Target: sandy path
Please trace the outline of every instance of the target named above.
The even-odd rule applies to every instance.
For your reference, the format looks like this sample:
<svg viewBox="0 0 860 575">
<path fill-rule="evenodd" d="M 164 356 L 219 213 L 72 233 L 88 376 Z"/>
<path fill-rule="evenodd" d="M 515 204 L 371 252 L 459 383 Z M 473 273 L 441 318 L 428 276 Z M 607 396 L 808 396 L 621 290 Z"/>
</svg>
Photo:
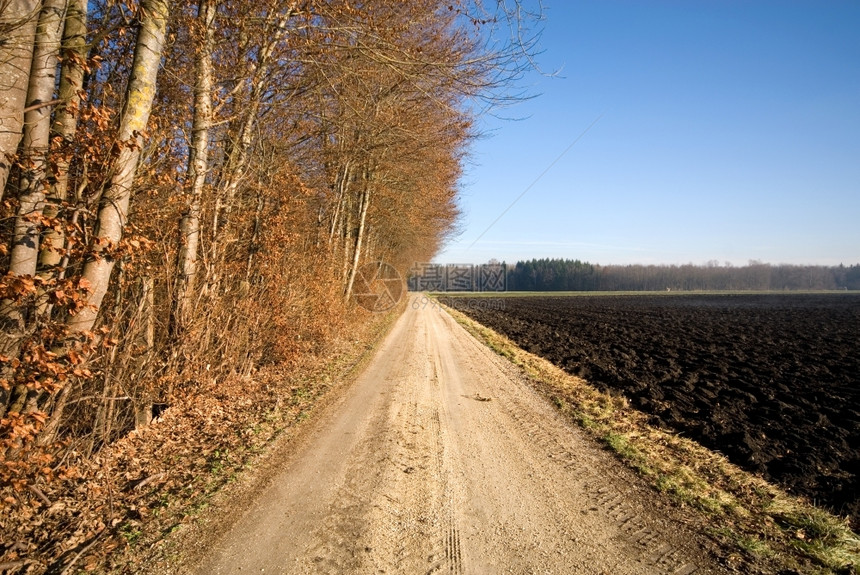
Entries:
<svg viewBox="0 0 860 575">
<path fill-rule="evenodd" d="M 198 574 L 257 573 L 451 573 L 545 573 L 680 574 L 721 572 L 682 524 L 667 517 L 653 501 L 654 496 L 625 469 L 560 419 L 556 412 L 523 382 L 515 369 L 471 337 L 444 312 L 429 308 L 405 311 L 368 368 L 328 417 L 317 422 L 312 436 L 250 508 L 214 546 L 197 570 Z"/>
</svg>

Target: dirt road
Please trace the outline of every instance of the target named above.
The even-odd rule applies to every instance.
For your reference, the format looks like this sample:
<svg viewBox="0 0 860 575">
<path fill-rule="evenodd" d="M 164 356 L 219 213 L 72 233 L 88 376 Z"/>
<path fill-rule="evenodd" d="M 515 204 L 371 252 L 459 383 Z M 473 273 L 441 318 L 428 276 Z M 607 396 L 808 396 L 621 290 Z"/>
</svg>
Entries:
<svg viewBox="0 0 860 575">
<path fill-rule="evenodd" d="M 687 530 L 635 477 L 558 416 L 554 409 L 528 387 L 517 370 L 471 337 L 445 312 L 429 308 L 405 311 L 368 368 L 327 416 L 314 423 L 316 429 L 271 485 L 208 552 L 206 560 L 196 568 L 198 574 L 257 573 L 424 573 L 691 574 L 723 572 L 704 552 L 699 537 Z"/>
</svg>

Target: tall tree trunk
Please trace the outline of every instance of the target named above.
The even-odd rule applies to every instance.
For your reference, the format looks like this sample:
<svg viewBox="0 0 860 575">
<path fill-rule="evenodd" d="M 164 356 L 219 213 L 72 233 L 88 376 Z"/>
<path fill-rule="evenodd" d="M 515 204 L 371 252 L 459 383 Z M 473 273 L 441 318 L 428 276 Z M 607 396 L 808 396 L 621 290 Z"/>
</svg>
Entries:
<svg viewBox="0 0 860 575">
<path fill-rule="evenodd" d="M 48 155 L 50 143 L 51 114 L 56 80 L 56 72 L 64 20 L 65 0 L 46 0 L 40 14 L 37 28 L 26 103 L 27 107 L 24 118 L 22 149 L 22 161 L 24 167 L 19 185 L 19 207 L 15 225 L 9 271 L 16 275 L 35 275 L 37 261 L 40 229 L 39 221 L 44 205 Z"/>
<path fill-rule="evenodd" d="M 89 283 L 90 289 L 87 300 L 88 306 L 67 321 L 72 332 L 80 332 L 92 329 L 104 296 L 107 291 L 115 261 L 109 251 L 119 243 L 126 223 L 132 187 L 143 142 L 142 134 L 148 122 L 156 89 L 157 76 L 165 40 L 168 15 L 168 0 L 141 0 L 141 27 L 137 38 L 133 63 L 120 123 L 118 153 L 113 165 L 113 174 L 108 188 L 101 199 L 93 250 L 96 254 L 87 261 L 82 276 Z"/>
<path fill-rule="evenodd" d="M 196 54 L 195 67 L 194 108 L 192 126 L 192 138 L 187 171 L 190 191 L 187 209 L 180 222 L 179 274 L 173 322 L 174 330 L 178 333 L 182 331 L 188 320 L 195 287 L 201 226 L 202 198 L 208 167 L 209 133 L 212 115 L 212 47 L 214 39 L 214 31 L 213 24 L 216 11 L 215 0 L 199 0 L 197 17 L 203 37 L 202 45 Z"/>
<path fill-rule="evenodd" d="M 58 98 L 60 105 L 56 111 L 53 126 L 53 137 L 62 141 L 63 146 L 53 163 L 55 167 L 55 181 L 48 191 L 48 200 L 44 209 L 44 217 L 52 219 L 60 215 L 61 206 L 68 196 L 69 175 L 71 146 L 76 133 L 84 78 L 84 62 L 87 55 L 86 36 L 87 0 L 69 0 L 66 15 L 66 21 L 62 41 L 64 53 L 59 84 Z M 43 276 L 48 277 L 58 275 L 57 268 L 62 260 L 62 252 L 65 242 L 65 234 L 61 227 L 46 231 L 39 256 L 39 265 L 44 271 Z M 43 303 L 39 313 L 46 313 L 50 307 Z"/>
<path fill-rule="evenodd" d="M 0 201 L 3 197 L 12 163 L 22 136 L 24 113 L 33 54 L 36 28 L 38 20 L 40 2 L 36 0 L 7 0 L 0 2 L 0 35 L 3 39 L 3 49 L 0 55 Z"/>
</svg>

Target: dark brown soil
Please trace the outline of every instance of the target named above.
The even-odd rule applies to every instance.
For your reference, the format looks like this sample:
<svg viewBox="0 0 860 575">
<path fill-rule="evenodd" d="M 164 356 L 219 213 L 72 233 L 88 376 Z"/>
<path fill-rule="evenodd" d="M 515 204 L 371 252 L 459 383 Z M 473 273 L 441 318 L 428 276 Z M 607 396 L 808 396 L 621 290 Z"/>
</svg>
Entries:
<svg viewBox="0 0 860 575">
<path fill-rule="evenodd" d="M 728 456 L 733 462 L 840 514 L 849 516 L 855 529 L 860 523 L 860 294 L 710 295 L 669 295 L 504 298 L 488 300 L 454 298 L 445 301 L 485 325 L 511 338 L 522 348 L 546 358 L 604 390 L 620 391 L 657 423 L 680 432 Z"/>
</svg>

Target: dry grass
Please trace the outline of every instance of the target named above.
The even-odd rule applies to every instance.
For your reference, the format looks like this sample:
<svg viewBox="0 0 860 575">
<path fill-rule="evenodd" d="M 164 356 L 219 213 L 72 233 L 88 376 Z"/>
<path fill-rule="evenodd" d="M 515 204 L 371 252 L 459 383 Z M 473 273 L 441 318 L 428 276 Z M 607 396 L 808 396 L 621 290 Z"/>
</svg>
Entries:
<svg viewBox="0 0 860 575">
<path fill-rule="evenodd" d="M 458 311 L 448 308 L 448 312 L 471 333 L 495 351 L 521 368 L 536 388 L 548 397 L 559 409 L 641 474 L 656 489 L 667 494 L 678 504 L 702 514 L 712 524 L 721 526 L 710 531 L 731 553 L 742 553 L 748 560 L 777 569 L 794 569 L 805 573 L 830 574 L 860 574 L 860 537 L 850 530 L 847 521 L 819 509 L 729 462 L 727 458 L 675 433 L 649 425 L 643 414 L 629 407 L 625 398 L 600 392 L 582 379 L 568 374 L 548 361 L 522 350 L 505 337 L 477 323 Z"/>
</svg>

